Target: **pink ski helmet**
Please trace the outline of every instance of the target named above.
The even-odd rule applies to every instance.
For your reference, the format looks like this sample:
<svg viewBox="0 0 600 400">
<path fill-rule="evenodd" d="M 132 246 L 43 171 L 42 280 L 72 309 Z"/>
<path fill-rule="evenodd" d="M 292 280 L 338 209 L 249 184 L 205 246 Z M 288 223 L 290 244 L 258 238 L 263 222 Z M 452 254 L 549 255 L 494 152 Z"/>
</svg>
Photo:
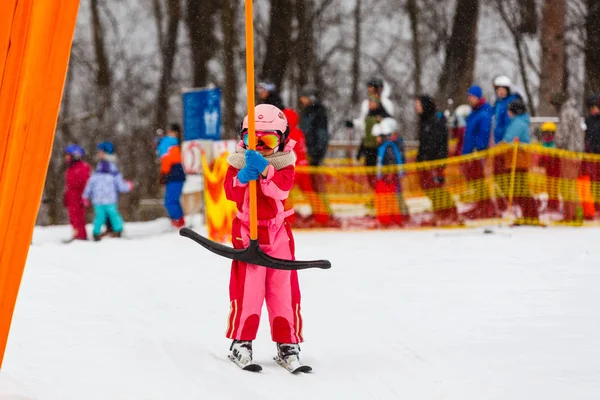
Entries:
<svg viewBox="0 0 600 400">
<path fill-rule="evenodd" d="M 289 127 L 287 119 L 281 109 L 269 104 L 260 104 L 255 107 L 255 125 L 256 131 L 269 132 L 277 132 L 280 137 L 279 151 L 283 150 L 289 135 Z M 248 117 L 246 114 L 241 127 L 241 137 L 248 129 Z"/>
</svg>

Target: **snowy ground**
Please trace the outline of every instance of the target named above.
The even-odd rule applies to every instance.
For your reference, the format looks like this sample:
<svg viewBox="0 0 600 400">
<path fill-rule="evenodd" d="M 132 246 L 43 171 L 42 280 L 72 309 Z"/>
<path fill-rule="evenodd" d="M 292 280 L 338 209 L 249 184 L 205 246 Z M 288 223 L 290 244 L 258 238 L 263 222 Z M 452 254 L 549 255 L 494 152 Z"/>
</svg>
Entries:
<svg viewBox="0 0 600 400">
<path fill-rule="evenodd" d="M 273 363 L 274 345 L 270 342 L 265 310 L 254 357 L 266 368 L 261 374 L 245 373 L 226 361 L 229 342 L 224 337 L 228 307 L 228 261 L 213 255 L 175 233 L 141 236 L 164 231 L 165 220 L 128 226 L 131 239 L 63 245 L 58 242 L 69 234 L 68 227 L 37 228 L 29 254 L 0 381 L 0 397 L 17 386 L 39 400 L 192 399 L 412 399 L 478 400 L 557 399 L 598 400 L 600 392 L 600 229 L 534 228 L 505 229 L 484 236 L 481 230 L 435 231 L 297 232 L 298 258 L 330 258 L 334 268 L 301 272 L 306 343 L 302 347 L 301 359 L 315 368 L 313 375 L 293 376 Z"/>
</svg>

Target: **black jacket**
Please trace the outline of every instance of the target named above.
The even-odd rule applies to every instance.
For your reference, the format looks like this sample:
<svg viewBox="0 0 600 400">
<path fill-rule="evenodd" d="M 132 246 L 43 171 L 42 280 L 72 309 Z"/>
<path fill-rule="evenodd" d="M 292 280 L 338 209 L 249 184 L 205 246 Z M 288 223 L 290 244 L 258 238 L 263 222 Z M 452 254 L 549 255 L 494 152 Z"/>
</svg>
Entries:
<svg viewBox="0 0 600 400">
<path fill-rule="evenodd" d="M 260 104 L 269 104 L 274 106 L 282 110 L 285 108 L 281 97 L 278 93 L 274 92 L 270 92 L 267 98 L 263 100 L 260 101 Z"/>
<path fill-rule="evenodd" d="M 437 117 L 437 111 L 433 99 L 428 96 L 421 96 L 420 99 L 423 106 L 423 112 L 420 116 L 419 129 L 419 145 L 417 158 L 417 162 L 443 159 L 448 157 L 448 131 L 444 122 Z"/>
<path fill-rule="evenodd" d="M 591 153 L 600 154 L 600 115 L 595 116 L 590 116 L 586 118 L 585 123 L 587 128 L 586 130 L 585 139 L 586 151 Z"/>
<path fill-rule="evenodd" d="M 305 136 L 307 151 L 310 158 L 310 165 L 319 165 L 324 158 L 328 147 L 329 140 L 327 110 L 321 103 L 316 103 L 305 107 L 301 112 L 299 126 Z"/>
</svg>

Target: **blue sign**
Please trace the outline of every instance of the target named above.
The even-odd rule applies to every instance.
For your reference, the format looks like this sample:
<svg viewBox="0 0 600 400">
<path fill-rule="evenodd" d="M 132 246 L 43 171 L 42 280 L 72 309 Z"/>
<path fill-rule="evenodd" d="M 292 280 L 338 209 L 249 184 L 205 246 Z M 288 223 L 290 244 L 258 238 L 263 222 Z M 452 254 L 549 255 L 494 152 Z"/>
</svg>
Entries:
<svg viewBox="0 0 600 400">
<path fill-rule="evenodd" d="M 221 140 L 221 88 L 215 88 L 213 89 L 194 89 L 183 93 L 183 141 L 200 139 L 207 140 Z"/>
</svg>

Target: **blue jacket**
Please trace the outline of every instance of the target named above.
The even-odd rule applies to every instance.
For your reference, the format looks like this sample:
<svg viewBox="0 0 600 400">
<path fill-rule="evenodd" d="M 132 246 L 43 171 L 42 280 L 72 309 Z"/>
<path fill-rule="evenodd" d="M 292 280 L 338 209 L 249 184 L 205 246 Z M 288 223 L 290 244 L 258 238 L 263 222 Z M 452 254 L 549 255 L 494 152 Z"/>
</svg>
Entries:
<svg viewBox="0 0 600 400">
<path fill-rule="evenodd" d="M 515 94 L 511 94 L 503 99 L 497 99 L 494 105 L 494 141 L 496 144 L 503 140 L 504 134 L 506 129 L 510 122 L 510 118 L 508 115 L 508 107 L 510 103 L 520 98 Z"/>
<path fill-rule="evenodd" d="M 377 178 L 381 179 L 382 176 L 381 167 L 385 166 L 394 165 L 400 165 L 404 164 L 402 151 L 403 143 L 402 141 L 398 141 L 386 140 L 380 145 L 378 149 L 377 164 Z M 403 177 L 403 171 L 399 170 L 397 174 L 399 177 Z"/>
<path fill-rule="evenodd" d="M 509 124 L 505 131 L 503 141 L 507 143 L 512 143 L 516 137 L 518 138 L 520 143 L 530 143 L 530 118 L 529 114 L 525 113 L 516 116 L 511 119 Z"/>
<path fill-rule="evenodd" d="M 123 178 L 115 164 L 105 160 L 101 160 L 98 164 L 97 168 L 88 181 L 84 190 L 82 197 L 90 200 L 93 205 L 101 205 L 118 204 L 118 192 L 129 192 L 130 188 L 128 184 Z"/>
<path fill-rule="evenodd" d="M 464 141 L 462 154 L 469 154 L 475 151 L 479 151 L 487 149 L 489 147 L 489 143 L 492 121 L 492 108 L 490 104 L 486 102 L 475 109 L 470 113 L 466 119 L 466 129 L 464 137 Z"/>
<path fill-rule="evenodd" d="M 166 182 L 181 182 L 185 181 L 186 177 L 182 162 L 181 148 L 178 139 L 169 136 L 165 136 L 160 141 L 157 147 L 157 152 L 161 162 L 161 174 L 166 178 Z"/>
</svg>

